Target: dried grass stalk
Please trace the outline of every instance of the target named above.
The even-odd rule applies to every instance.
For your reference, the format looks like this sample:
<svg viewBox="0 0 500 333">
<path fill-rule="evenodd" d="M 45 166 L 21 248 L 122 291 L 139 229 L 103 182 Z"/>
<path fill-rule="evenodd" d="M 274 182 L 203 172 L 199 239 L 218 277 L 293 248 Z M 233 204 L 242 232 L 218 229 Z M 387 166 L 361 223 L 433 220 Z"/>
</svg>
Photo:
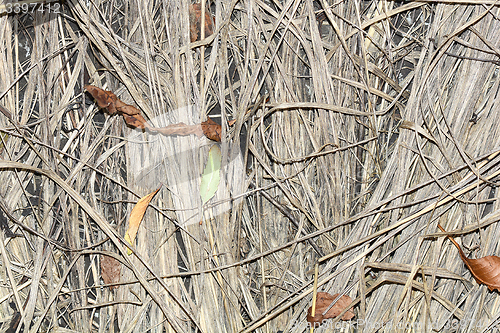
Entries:
<svg viewBox="0 0 500 333">
<path fill-rule="evenodd" d="M 43 5 L 45 9 L 0 16 L 0 206 L 10 216 L 4 237 L 0 237 L 0 311 L 5 328 L 22 325 L 31 332 L 59 329 L 81 332 L 304 332 L 312 295 L 312 268 L 319 262 L 318 291 L 350 296 L 354 300 L 343 312 L 352 311 L 367 324 L 362 331 L 393 331 L 395 325 L 442 329 L 453 319 L 462 320 L 467 329 L 493 327 L 499 312 L 496 295 L 477 285 L 444 234 L 437 232 L 437 221 L 453 234 L 469 257 L 497 254 L 498 224 L 499 123 L 498 110 L 499 6 L 493 1 L 425 1 L 405 3 L 380 1 L 206 1 L 205 11 L 215 18 L 214 33 L 200 31 L 201 40 L 190 39 L 189 3 L 181 1 L 90 1 L 74 0 Z M 221 182 L 214 198 L 203 206 L 199 194 L 200 179 L 212 141 L 194 136 L 172 137 L 134 130 L 115 117 L 106 116 L 83 90 L 88 83 L 113 92 L 121 101 L 137 107 L 154 128 L 175 123 L 198 124 L 210 117 L 222 123 L 222 153 Z M 160 186 L 164 185 L 149 207 L 138 232 L 133 255 L 127 256 L 122 241 L 130 212 L 137 199 Z M 101 287 L 101 258 L 111 255 L 121 266 L 120 282 Z"/>
</svg>

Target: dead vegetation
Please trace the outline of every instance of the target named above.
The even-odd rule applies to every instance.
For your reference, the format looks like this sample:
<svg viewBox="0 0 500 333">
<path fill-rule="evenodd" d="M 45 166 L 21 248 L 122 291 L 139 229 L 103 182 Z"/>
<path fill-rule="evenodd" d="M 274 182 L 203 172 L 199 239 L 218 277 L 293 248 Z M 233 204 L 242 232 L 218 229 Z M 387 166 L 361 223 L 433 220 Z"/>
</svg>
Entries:
<svg viewBox="0 0 500 333">
<path fill-rule="evenodd" d="M 345 310 L 354 312 L 354 325 L 342 329 L 367 332 L 393 332 L 395 327 L 413 327 L 415 331 L 447 331 L 454 322 L 459 331 L 493 331 L 500 317 L 499 293 L 477 284 L 447 236 L 452 234 L 470 259 L 497 254 L 500 235 L 498 193 L 500 166 L 499 103 L 500 8 L 495 0 L 415 1 L 206 1 L 207 15 L 191 13 L 188 1 L 94 1 L 72 0 L 14 8 L 1 4 L 0 25 L 0 122 L 1 138 L 0 206 L 6 215 L 0 219 L 0 318 L 2 331 L 67 332 L 306 332 L 307 311 L 312 301 L 314 265 L 319 262 L 318 291 L 350 296 L 353 301 Z M 209 149 L 215 143 L 202 136 L 166 136 L 130 128 L 119 118 L 104 114 L 84 88 L 88 84 L 113 92 L 122 102 L 137 108 L 154 129 L 183 122 L 187 127 L 213 119 L 221 124 L 222 177 L 214 198 L 202 206 L 199 187 Z M 160 186 L 138 230 L 133 254 L 129 256 L 123 240 L 131 210 L 137 201 Z M 209 29 L 192 38 L 194 28 L 206 25 Z M 201 21 L 190 27 L 194 17 Z M 438 222 L 448 233 L 440 232 Z"/>
</svg>

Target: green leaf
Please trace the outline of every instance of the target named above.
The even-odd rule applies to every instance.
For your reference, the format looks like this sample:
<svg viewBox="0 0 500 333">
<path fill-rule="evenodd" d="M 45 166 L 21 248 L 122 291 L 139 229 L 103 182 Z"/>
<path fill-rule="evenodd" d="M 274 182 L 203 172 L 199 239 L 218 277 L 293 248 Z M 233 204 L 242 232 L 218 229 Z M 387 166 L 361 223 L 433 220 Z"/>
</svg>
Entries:
<svg viewBox="0 0 500 333">
<path fill-rule="evenodd" d="M 200 192 L 203 205 L 214 196 L 217 189 L 219 185 L 220 179 L 221 155 L 220 147 L 216 144 L 211 147 L 211 148 L 208 154 L 208 158 L 206 166 L 203 172 L 202 177 L 200 188 Z"/>
</svg>

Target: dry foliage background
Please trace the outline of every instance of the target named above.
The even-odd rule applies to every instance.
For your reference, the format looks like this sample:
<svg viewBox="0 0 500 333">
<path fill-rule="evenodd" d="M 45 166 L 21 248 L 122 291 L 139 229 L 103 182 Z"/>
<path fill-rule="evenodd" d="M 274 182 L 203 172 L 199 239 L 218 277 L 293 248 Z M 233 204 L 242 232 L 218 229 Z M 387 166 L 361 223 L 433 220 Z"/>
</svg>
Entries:
<svg viewBox="0 0 500 333">
<path fill-rule="evenodd" d="M 207 4 L 215 19 L 216 34 L 198 42 L 189 43 L 189 3 L 178 0 L 125 1 L 69 0 L 60 3 L 60 9 L 0 15 L 1 206 L 12 215 L 8 222 L 16 237 L 0 234 L 0 319 L 3 331 L 65 332 L 306 332 L 306 313 L 312 299 L 313 267 L 319 261 L 319 291 L 351 295 L 356 319 L 369 324 L 358 329 L 367 332 L 394 332 L 394 325 L 422 325 L 414 331 L 448 331 L 451 320 L 460 320 L 458 331 L 492 332 L 500 318 L 500 297 L 474 281 L 452 244 L 436 229 L 437 222 L 453 233 L 470 258 L 499 253 L 498 174 L 500 170 L 499 100 L 500 12 L 496 1 L 326 1 L 217 0 Z M 119 117 L 105 116 L 82 89 L 87 83 L 111 90 L 126 103 L 137 105 L 151 122 L 161 126 L 181 121 L 192 124 L 205 120 L 208 112 L 224 126 L 222 184 L 208 206 L 202 209 L 198 185 L 211 141 L 194 137 L 159 137 L 128 128 Z M 138 233 L 134 255 L 126 255 L 122 242 L 133 203 L 162 184 L 162 189 L 153 200 Z M 103 284 L 100 264 L 112 262 L 104 253 L 121 261 L 120 285 L 112 290 Z"/>
</svg>

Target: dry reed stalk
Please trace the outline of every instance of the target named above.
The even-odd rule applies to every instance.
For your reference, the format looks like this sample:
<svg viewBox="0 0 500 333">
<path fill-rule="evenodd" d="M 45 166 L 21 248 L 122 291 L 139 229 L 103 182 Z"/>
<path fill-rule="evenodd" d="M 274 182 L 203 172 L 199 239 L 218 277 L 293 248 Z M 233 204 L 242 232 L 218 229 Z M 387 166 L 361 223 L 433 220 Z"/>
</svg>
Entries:
<svg viewBox="0 0 500 333">
<path fill-rule="evenodd" d="M 448 320 L 460 319 L 469 330 L 478 322 L 494 328 L 500 305 L 495 295 L 474 283 L 456 251 L 436 228 L 436 221 L 460 239 L 468 256 L 496 254 L 499 235 L 497 192 L 499 166 L 497 105 L 499 44 L 498 7 L 496 1 L 425 1 L 405 3 L 381 1 L 205 1 L 215 20 L 215 34 L 190 44 L 189 4 L 180 0 L 91 2 L 73 0 L 62 4 L 61 14 L 49 10 L 0 16 L 0 128 L 3 134 L 0 167 L 0 201 L 14 219 L 8 223 L 19 238 L 1 237 L 0 310 L 4 330 L 17 318 L 33 332 L 54 329 L 83 332 L 137 332 L 303 332 L 312 296 L 312 268 L 319 262 L 318 290 L 351 295 L 357 318 L 376 325 L 362 331 L 393 331 L 393 325 L 421 325 L 444 330 Z M 126 103 L 136 105 L 155 126 L 181 122 L 196 124 L 209 115 L 221 122 L 223 131 L 221 181 L 214 198 L 202 207 L 198 190 L 211 141 L 194 137 L 163 137 L 127 128 L 120 119 L 103 115 L 82 88 L 89 83 L 112 91 Z M 161 184 L 165 184 L 146 212 L 130 257 L 122 245 L 130 211 L 137 199 Z M 116 290 L 101 287 L 99 258 L 104 251 L 122 263 L 121 282 Z"/>
</svg>

